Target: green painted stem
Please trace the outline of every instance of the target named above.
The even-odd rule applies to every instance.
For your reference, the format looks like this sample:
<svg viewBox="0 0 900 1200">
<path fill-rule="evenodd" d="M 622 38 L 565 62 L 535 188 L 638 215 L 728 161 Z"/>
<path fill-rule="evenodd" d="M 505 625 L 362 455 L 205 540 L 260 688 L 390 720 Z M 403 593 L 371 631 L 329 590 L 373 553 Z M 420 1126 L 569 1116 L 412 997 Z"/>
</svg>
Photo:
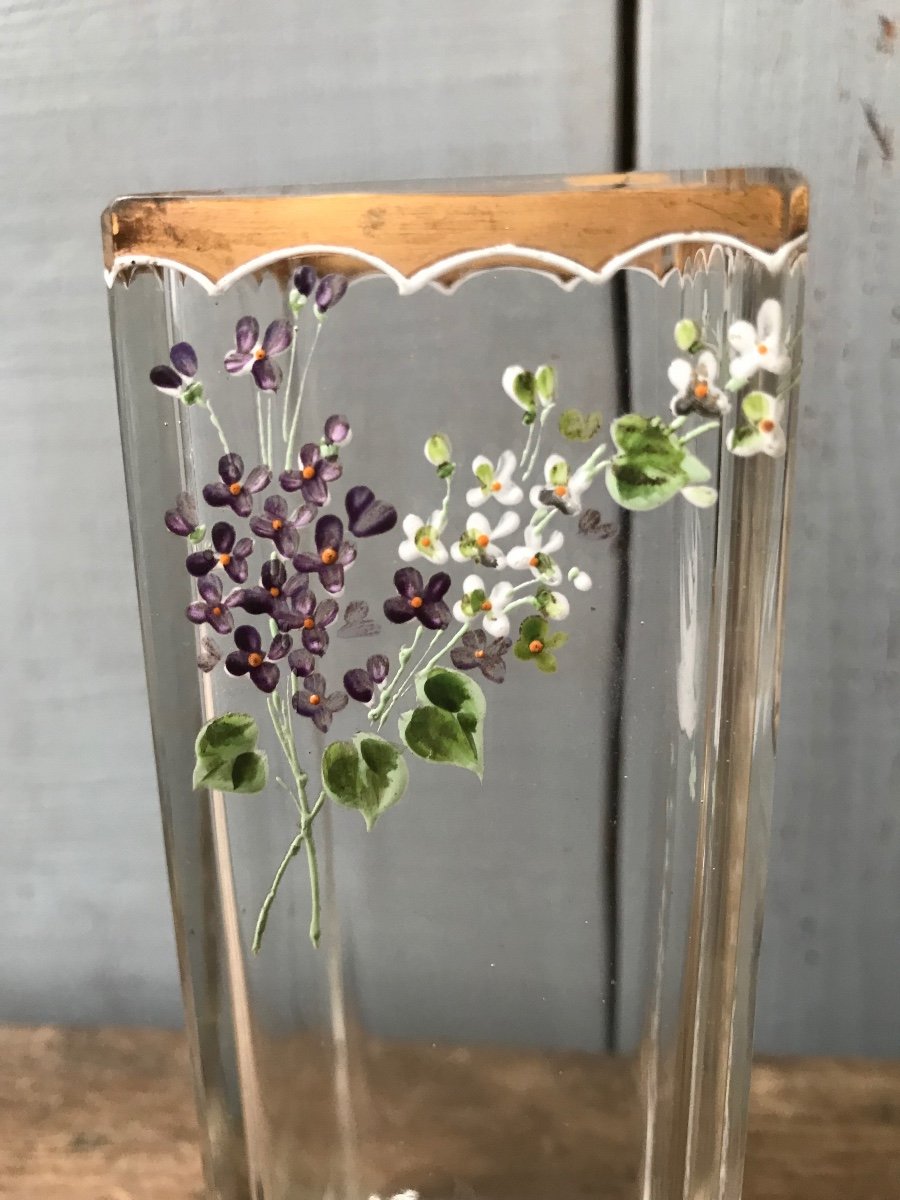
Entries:
<svg viewBox="0 0 900 1200">
<path fill-rule="evenodd" d="M 712 420 L 703 423 L 687 433 L 687 434 L 680 438 L 681 444 L 683 445 L 704 433 L 712 430 L 721 428 L 721 422 L 718 420 Z"/>
<path fill-rule="evenodd" d="M 369 711 L 369 719 L 373 722 L 378 721 L 392 698 L 394 690 L 424 631 L 424 627 L 419 623 L 413 639 L 409 646 L 401 648 L 398 654 L 398 668 L 383 690 L 378 704 Z"/>
<path fill-rule="evenodd" d="M 445 495 L 439 514 L 436 531 L 439 537 L 446 527 L 450 501 L 453 475 L 449 475 L 445 481 Z"/>
<path fill-rule="evenodd" d="M 273 462 L 272 399 L 272 393 L 267 391 L 266 400 L 266 447 L 267 455 L 266 460 L 267 464 L 271 466 Z"/>
<path fill-rule="evenodd" d="M 268 465 L 266 458 L 266 450 L 262 408 L 262 397 L 261 392 L 257 389 L 256 396 L 257 430 L 260 461 L 263 465 Z"/>
<path fill-rule="evenodd" d="M 270 911 L 277 894 L 282 879 L 290 862 L 298 853 L 305 838 L 305 833 L 301 830 L 294 838 L 277 870 L 269 890 L 262 904 L 256 925 L 252 945 L 252 950 L 255 955 L 259 952 L 267 924 Z"/>
<path fill-rule="evenodd" d="M 300 379 L 295 407 L 286 443 L 285 470 L 291 469 L 294 459 L 294 450 L 298 429 L 300 413 L 304 389 L 310 366 L 323 325 L 320 321 L 316 328 Z"/>
<path fill-rule="evenodd" d="M 295 364 L 298 335 L 298 323 L 293 324 L 293 334 L 288 369 L 283 393 L 284 399 L 282 414 L 282 440 L 286 444 L 288 439 L 290 394 Z"/>
<path fill-rule="evenodd" d="M 202 404 L 206 409 L 209 415 L 210 420 L 219 437 L 220 442 L 226 454 L 230 453 L 227 441 L 222 427 L 209 400 L 203 400 Z"/>
<path fill-rule="evenodd" d="M 312 822 L 324 803 L 325 795 L 322 791 L 310 811 L 306 794 L 308 776 L 300 765 L 292 733 L 286 701 L 276 693 L 268 697 L 267 706 L 273 727 L 291 771 L 296 788 L 295 802 L 300 816 L 300 828 L 277 870 L 273 882 L 260 910 L 252 945 L 253 952 L 258 954 L 271 907 L 289 862 L 298 854 L 301 844 L 305 844 L 307 857 L 311 896 L 311 911 L 309 933 L 312 944 L 318 947 L 321 930 L 321 901 L 317 854 L 312 831 Z M 283 781 L 277 780 L 289 791 Z"/>
</svg>

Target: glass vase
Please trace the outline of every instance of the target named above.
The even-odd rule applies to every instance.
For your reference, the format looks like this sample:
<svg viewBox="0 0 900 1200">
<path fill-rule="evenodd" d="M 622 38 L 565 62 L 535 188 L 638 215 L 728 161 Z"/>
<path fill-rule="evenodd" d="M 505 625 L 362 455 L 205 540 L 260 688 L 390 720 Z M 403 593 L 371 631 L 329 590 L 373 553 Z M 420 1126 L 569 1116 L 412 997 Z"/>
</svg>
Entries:
<svg viewBox="0 0 900 1200">
<path fill-rule="evenodd" d="M 103 218 L 126 476 L 165 838 L 210 1197 L 219 1200 L 624 1198 L 706 1200 L 739 1197 L 777 720 L 790 465 L 795 437 L 805 248 L 806 187 L 788 171 L 491 181 L 246 196 L 163 196 L 120 199 Z"/>
</svg>

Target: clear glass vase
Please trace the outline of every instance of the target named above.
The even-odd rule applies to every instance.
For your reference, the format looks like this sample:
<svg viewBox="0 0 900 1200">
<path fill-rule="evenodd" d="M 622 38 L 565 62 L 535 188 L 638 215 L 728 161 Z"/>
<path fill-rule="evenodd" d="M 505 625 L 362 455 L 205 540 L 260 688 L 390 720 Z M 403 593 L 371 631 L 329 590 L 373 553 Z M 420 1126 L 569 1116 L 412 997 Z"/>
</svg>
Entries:
<svg viewBox="0 0 900 1200">
<path fill-rule="evenodd" d="M 211 1197 L 221 1200 L 351 1200 L 406 1195 L 428 1200 L 549 1200 L 558 1196 L 663 1200 L 739 1197 L 778 703 L 788 488 L 799 376 L 807 192 L 788 172 L 722 172 L 697 176 L 498 181 L 297 194 L 126 198 L 106 211 L 104 230 L 125 461 L 164 829 Z"/>
</svg>

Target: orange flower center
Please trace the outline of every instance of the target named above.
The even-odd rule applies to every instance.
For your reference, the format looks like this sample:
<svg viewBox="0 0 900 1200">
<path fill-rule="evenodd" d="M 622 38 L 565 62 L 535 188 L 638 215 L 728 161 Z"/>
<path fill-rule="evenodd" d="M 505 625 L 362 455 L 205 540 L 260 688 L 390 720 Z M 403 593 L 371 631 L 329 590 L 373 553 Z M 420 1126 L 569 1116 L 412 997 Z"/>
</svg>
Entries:
<svg viewBox="0 0 900 1200">
<path fill-rule="evenodd" d="M 490 486 L 490 490 L 494 492 L 499 492 L 502 488 L 502 483 L 498 480 L 494 480 Z"/>
<path fill-rule="evenodd" d="M 211 610 L 214 616 L 218 617 L 222 615 L 222 609 L 220 606 L 216 606 Z"/>
<path fill-rule="evenodd" d="M 314 628 L 315 623 L 312 617 L 306 617 L 303 622 L 303 629 L 310 629 Z"/>
<path fill-rule="evenodd" d="M 537 556 L 533 556 L 529 561 L 529 566 L 533 568 L 537 568 L 539 564 L 539 560 Z"/>
<path fill-rule="evenodd" d="M 323 564 L 328 565 L 334 564 L 338 556 L 337 550 L 332 547 L 328 547 L 321 552 L 320 557 Z"/>
<path fill-rule="evenodd" d="M 249 654 L 248 659 L 249 666 L 252 668 L 256 668 L 262 665 L 264 660 L 262 655 L 256 652 L 254 652 Z"/>
<path fill-rule="evenodd" d="M 266 350 L 261 347 L 254 352 L 254 359 L 258 361 L 266 358 L 267 354 Z"/>
<path fill-rule="evenodd" d="M 488 612 L 492 610 L 493 605 L 490 599 L 485 599 L 481 605 L 481 610 Z"/>
<path fill-rule="evenodd" d="M 241 494 L 242 490 L 242 485 L 238 482 L 230 484 L 228 489 L 230 493 L 234 496 Z"/>
<path fill-rule="evenodd" d="M 775 428 L 775 422 L 770 419 L 765 419 L 760 422 L 759 427 L 760 431 L 767 434 L 773 432 Z"/>
<path fill-rule="evenodd" d="M 283 526 L 283 520 L 275 518 L 277 519 L 272 520 L 271 525 L 273 530 L 276 531 L 280 530 Z"/>
<path fill-rule="evenodd" d="M 477 545 L 482 548 L 486 547 L 489 543 L 489 536 L 483 533 L 476 536 L 476 541 Z"/>
<path fill-rule="evenodd" d="M 224 553 L 219 556 L 219 562 L 221 566 L 226 567 L 230 564 L 232 560 L 232 556 L 228 553 Z"/>
<path fill-rule="evenodd" d="M 279 597 L 281 593 L 280 588 L 274 586 L 269 589 L 269 593 L 275 598 Z"/>
<path fill-rule="evenodd" d="M 430 537 L 425 536 L 420 539 L 420 546 L 427 548 L 432 545 L 432 541 Z"/>
<path fill-rule="evenodd" d="M 757 350 L 760 355 L 764 355 L 768 353 L 768 348 L 763 342 L 757 345 Z"/>
<path fill-rule="evenodd" d="M 534 655 L 540 654 L 544 648 L 543 642 L 538 639 L 534 639 L 529 644 L 528 648 L 530 653 Z"/>
<path fill-rule="evenodd" d="M 419 609 L 423 604 L 423 597 L 416 595 L 410 599 L 410 605 L 415 609 Z"/>
<path fill-rule="evenodd" d="M 311 705 L 316 706 L 321 703 L 321 697 L 316 693 L 311 693 L 308 698 Z"/>
<path fill-rule="evenodd" d="M 706 398 L 709 392 L 708 384 L 704 382 L 698 382 L 694 387 L 693 391 L 696 398 L 701 399 Z"/>
<path fill-rule="evenodd" d="M 311 479 L 315 477 L 316 473 L 315 467 L 308 465 L 303 468 L 302 473 L 302 477 L 307 480 Z"/>
<path fill-rule="evenodd" d="M 485 651 L 480 649 L 473 652 L 476 659 L 482 659 L 485 655 Z"/>
<path fill-rule="evenodd" d="M 566 495 L 568 490 L 566 486 L 562 485 L 558 485 L 553 489 L 556 495 L 561 498 Z"/>
</svg>

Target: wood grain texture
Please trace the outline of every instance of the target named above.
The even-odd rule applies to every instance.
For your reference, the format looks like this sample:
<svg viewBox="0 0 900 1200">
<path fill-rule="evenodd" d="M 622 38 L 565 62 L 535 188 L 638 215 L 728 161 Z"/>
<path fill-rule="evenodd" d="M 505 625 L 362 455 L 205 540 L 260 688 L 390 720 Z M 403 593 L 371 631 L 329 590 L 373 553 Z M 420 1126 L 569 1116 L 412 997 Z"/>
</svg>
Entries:
<svg viewBox="0 0 900 1200">
<path fill-rule="evenodd" d="M 389 0 L 363 7 L 355 0 L 259 0 L 251 10 L 237 0 L 147 0 L 134 20 L 109 0 L 0 0 L 0 200 L 2 204 L 0 318 L 15 353 L 5 364 L 3 393 L 4 477 L 8 492 L 53 518 L 53 547 L 29 523 L 7 520 L 4 550 L 11 578 L 29 583 L 2 589 L 0 618 L 26 652 L 9 656 L 3 670 L 0 747 L 6 767 L 0 797 L 4 834 L 0 842 L 0 957 L 4 970 L 0 1014 L 10 1020 L 179 1023 L 181 1015 L 148 723 L 118 439 L 98 218 L 111 197 L 125 193 L 263 187 L 284 183 L 605 170 L 612 167 L 615 5 L 609 0 L 571 0 L 562 11 L 547 0 L 460 0 L 451 7 Z M 48 570 L 69 586 L 62 612 L 36 591 L 36 581 Z"/>
<path fill-rule="evenodd" d="M 896 812 L 900 783 L 897 714 L 900 708 L 900 467 L 894 453 L 900 374 L 900 182 L 888 145 L 900 122 L 900 60 L 883 31 L 896 15 L 871 0 L 823 5 L 815 0 L 761 0 L 743 5 L 705 0 L 698 4 L 645 5 L 641 20 L 639 162 L 658 168 L 781 161 L 805 173 L 811 187 L 811 247 L 794 527 L 788 589 L 787 636 L 772 855 L 757 1015 L 758 1046 L 764 1051 L 895 1054 L 900 1040 L 896 996 L 900 965 L 900 828 Z M 685 68 L 690 63 L 704 63 L 704 87 L 685 87 Z"/>
<path fill-rule="evenodd" d="M 161 1031 L 25 1029 L 1 1028 L 0 1033 L 0 1195 L 6 1200 L 199 1200 L 203 1195 L 184 1039 Z M 889 1200 L 900 1186 L 900 1066 L 852 1061 L 799 1059 L 757 1064 L 753 1077 L 750 1140 L 743 1200 Z M 465 1051 L 467 1070 L 431 1075 L 431 1049 L 385 1043 L 379 1053 L 381 1073 L 407 1081 L 419 1062 L 420 1083 L 412 1092 L 395 1086 L 396 1116 L 409 1129 L 421 1124 L 420 1108 L 445 1100 L 456 1079 L 492 1096 L 506 1128 L 558 1130 L 574 1142 L 582 1139 L 584 1195 L 596 1196 L 599 1154 L 607 1158 L 603 1196 L 608 1200 L 630 1197 L 628 1174 L 633 1147 L 627 1113 L 627 1062 L 610 1060 L 605 1071 L 585 1057 L 580 1067 L 571 1054 L 555 1060 L 486 1049 Z M 437 1126 L 419 1131 L 416 1152 L 439 1160 L 443 1147 L 452 1153 L 454 1130 Z M 609 1118 L 583 1143 L 591 1098 Z M 491 1164 L 496 1178 L 515 1178 L 518 1156 L 511 1140 L 509 1162 Z M 560 1094 L 558 1069 L 577 1076 L 572 1087 Z M 466 1106 L 458 1096 L 443 1110 L 465 1116 Z M 438 1192 L 425 1200 L 443 1200 Z"/>
<path fill-rule="evenodd" d="M 548 251 L 596 271 L 619 254 L 659 236 L 676 232 L 720 232 L 770 252 L 806 230 L 807 198 L 804 184 L 786 174 L 783 184 L 758 181 L 738 171 L 722 172 L 700 181 L 634 175 L 570 177 L 564 189 L 550 181 L 519 191 L 515 182 L 489 190 L 477 186 L 433 193 L 351 191 L 347 193 L 297 195 L 130 197 L 115 202 L 103 215 L 105 267 L 134 256 L 174 260 L 217 282 L 249 262 L 291 247 L 315 244 L 349 248 L 383 260 L 407 277 L 454 254 L 507 245 Z M 352 276 L 374 273 L 371 264 L 350 256 L 331 253 L 313 256 L 320 270 L 339 269 Z M 508 252 L 490 258 L 490 267 L 530 265 L 529 257 Z M 670 265 L 670 258 L 655 252 L 634 262 L 661 271 Z M 440 279 L 454 279 L 486 265 L 483 259 L 471 268 L 453 268 Z"/>
</svg>

